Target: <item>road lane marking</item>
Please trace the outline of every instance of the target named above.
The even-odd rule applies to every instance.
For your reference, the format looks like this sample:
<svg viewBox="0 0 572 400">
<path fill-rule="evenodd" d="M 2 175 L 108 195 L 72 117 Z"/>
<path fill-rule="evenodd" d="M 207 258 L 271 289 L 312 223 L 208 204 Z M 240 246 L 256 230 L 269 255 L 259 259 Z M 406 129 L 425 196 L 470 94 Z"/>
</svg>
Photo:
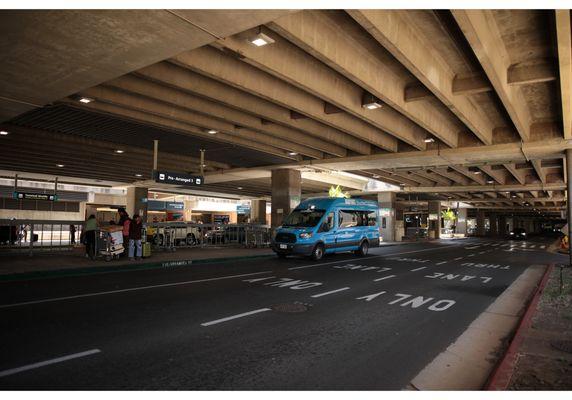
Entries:
<svg viewBox="0 0 572 400">
<path fill-rule="evenodd" d="M 345 287 L 343 288 L 342 288 L 326 292 L 318 294 L 311 296 L 313 298 L 317 298 L 331 294 L 332 294 L 350 289 L 350 287 Z"/>
<path fill-rule="evenodd" d="M 470 250 L 480 248 L 480 245 L 476 245 L 478 246 L 466 247 L 464 248 Z"/>
<path fill-rule="evenodd" d="M 443 250 L 443 247 L 455 247 L 458 245 L 447 245 L 436 248 L 425 249 L 409 251 L 407 252 L 393 253 L 368 257 L 363 259 L 364 261 L 376 258 L 381 258 L 399 255 L 415 253 L 429 251 Z M 328 265 L 345 262 L 352 260 L 353 259 L 347 259 L 335 261 L 316 264 L 304 265 L 305 266 L 293 267 L 287 269 L 289 270 L 295 270 L 315 267 L 319 266 Z"/>
<path fill-rule="evenodd" d="M 412 272 L 418 271 L 428 268 L 426 267 L 420 267 L 415 269 L 409 270 Z"/>
<path fill-rule="evenodd" d="M 0 377 L 4 377 L 16 374 L 22 372 L 46 366 L 67 361 L 70 360 L 96 354 L 102 352 L 98 349 L 93 349 L 91 350 L 72 354 L 32 364 L 8 370 L 0 371 Z"/>
<path fill-rule="evenodd" d="M 541 245 L 540 247 L 541 249 L 545 249 L 547 247 L 545 245 Z"/>
<path fill-rule="evenodd" d="M 458 257 L 453 260 L 456 261 L 463 259 L 463 257 Z"/>
<path fill-rule="evenodd" d="M 536 245 L 531 245 L 529 248 L 534 249 L 532 248 L 536 248 Z"/>
<path fill-rule="evenodd" d="M 261 308 L 263 309 L 259 309 L 239 314 L 219 319 L 203 323 L 200 325 L 205 327 L 221 323 L 240 318 L 260 313 L 264 312 L 269 311 L 272 309 L 270 308 Z"/>
<path fill-rule="evenodd" d="M 39 300 L 17 303 L 2 305 L 0 305 L 0 309 L 2 309 L 21 306 L 68 300 L 112 294 L 143 290 L 158 288 L 168 287 L 199 283 L 229 279 L 263 274 L 268 273 L 272 273 L 272 271 L 262 271 L 253 273 L 234 275 L 212 278 L 171 283 L 147 286 L 100 292 L 90 293 L 78 295 Z"/>
<path fill-rule="evenodd" d="M 477 254 L 485 254 L 486 252 L 487 251 L 482 251 Z"/>
<path fill-rule="evenodd" d="M 441 262 L 434 264 L 436 265 L 441 265 L 447 263 L 447 261 L 443 261 Z"/>
<path fill-rule="evenodd" d="M 466 257 L 473 257 L 476 255 L 474 254 L 470 254 Z"/>
<path fill-rule="evenodd" d="M 374 282 L 380 281 L 388 279 L 395 277 L 397 276 L 395 275 L 387 275 L 389 276 L 385 276 L 380 278 L 374 279 Z"/>
</svg>

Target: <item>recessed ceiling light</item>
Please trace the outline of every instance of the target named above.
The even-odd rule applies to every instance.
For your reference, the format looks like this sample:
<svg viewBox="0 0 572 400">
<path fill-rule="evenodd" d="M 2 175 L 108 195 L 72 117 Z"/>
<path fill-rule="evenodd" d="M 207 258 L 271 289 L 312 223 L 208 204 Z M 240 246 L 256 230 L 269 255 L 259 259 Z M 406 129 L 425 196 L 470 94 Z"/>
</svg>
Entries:
<svg viewBox="0 0 572 400">
<path fill-rule="evenodd" d="M 135 174 L 135 177 L 142 177 L 142 174 Z"/>
<path fill-rule="evenodd" d="M 0 135 L 5 136 L 9 134 L 9 132 L 7 131 L 2 130 L 1 132 L 0 130 Z"/>
<path fill-rule="evenodd" d="M 432 138 L 427 138 L 423 140 L 425 141 L 423 142 L 428 143 L 432 143 L 436 141 Z"/>
<path fill-rule="evenodd" d="M 124 152 L 124 150 L 117 149 L 116 148 L 115 153 L 119 154 L 123 154 Z"/>
<path fill-rule="evenodd" d="M 494 180 L 487 180 L 487 183 L 492 184 L 490 183 L 494 183 Z"/>
<path fill-rule="evenodd" d="M 218 133 L 218 131 L 213 129 L 210 129 L 206 132 L 209 134 L 213 135 L 217 133 Z"/>
<path fill-rule="evenodd" d="M 90 103 L 94 101 L 94 99 L 86 97 L 80 97 L 79 100 L 79 102 L 86 104 Z"/>
<path fill-rule="evenodd" d="M 476 175 L 481 174 L 481 171 L 474 171 L 473 173 Z"/>
<path fill-rule="evenodd" d="M 244 188 L 242 187 L 237 187 L 238 190 L 242 190 Z"/>
<path fill-rule="evenodd" d="M 258 47 L 274 43 L 276 41 L 269 36 L 261 32 L 260 32 L 255 36 L 253 36 L 250 40 L 251 43 Z"/>
<path fill-rule="evenodd" d="M 296 152 L 289 152 L 288 155 L 294 156 L 299 154 Z"/>
<path fill-rule="evenodd" d="M 56 164 L 57 167 L 62 168 L 66 165 L 63 164 Z"/>
<path fill-rule="evenodd" d="M 362 101 L 362 107 L 363 107 L 370 110 L 381 108 L 383 107 L 383 104 L 377 97 L 367 92 L 363 94 Z"/>
</svg>

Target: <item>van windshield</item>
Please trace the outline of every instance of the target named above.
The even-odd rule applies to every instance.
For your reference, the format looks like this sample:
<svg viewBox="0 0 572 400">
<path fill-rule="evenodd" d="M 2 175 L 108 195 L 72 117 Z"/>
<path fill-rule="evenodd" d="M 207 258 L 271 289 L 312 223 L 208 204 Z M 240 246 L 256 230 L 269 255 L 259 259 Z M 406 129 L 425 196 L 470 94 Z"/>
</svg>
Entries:
<svg viewBox="0 0 572 400">
<path fill-rule="evenodd" d="M 301 209 L 303 210 L 296 209 L 285 219 L 282 225 L 284 227 L 315 227 L 319 222 L 322 218 L 325 213 L 325 210 L 313 209 Z"/>
</svg>

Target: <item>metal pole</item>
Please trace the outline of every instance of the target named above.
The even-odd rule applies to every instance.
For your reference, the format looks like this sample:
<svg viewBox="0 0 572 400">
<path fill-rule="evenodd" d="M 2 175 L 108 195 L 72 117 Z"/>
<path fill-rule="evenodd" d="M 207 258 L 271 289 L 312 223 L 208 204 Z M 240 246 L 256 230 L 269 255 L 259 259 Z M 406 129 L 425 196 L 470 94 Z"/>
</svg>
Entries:
<svg viewBox="0 0 572 400">
<path fill-rule="evenodd" d="M 159 144 L 159 140 L 153 140 L 154 144 L 153 163 L 153 171 L 156 171 L 158 167 L 158 154 Z"/>
<path fill-rule="evenodd" d="M 570 240 L 572 237 L 572 203 L 571 199 L 572 193 L 572 149 L 566 149 L 566 158 L 567 192 L 567 209 L 568 229 L 569 263 L 572 268 L 572 252 L 570 246 Z"/>
<path fill-rule="evenodd" d="M 200 149 L 200 175 L 203 176 L 204 176 L 205 158 L 205 149 Z"/>
</svg>

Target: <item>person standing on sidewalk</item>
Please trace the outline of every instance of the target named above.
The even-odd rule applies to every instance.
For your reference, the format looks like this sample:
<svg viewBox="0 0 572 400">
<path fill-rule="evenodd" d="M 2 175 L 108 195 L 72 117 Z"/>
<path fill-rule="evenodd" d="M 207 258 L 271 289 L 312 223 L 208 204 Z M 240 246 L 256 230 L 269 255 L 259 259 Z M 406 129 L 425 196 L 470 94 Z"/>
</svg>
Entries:
<svg viewBox="0 0 572 400">
<path fill-rule="evenodd" d="M 94 259 L 96 255 L 95 250 L 96 238 L 97 240 L 96 233 L 98 228 L 98 224 L 94 214 L 90 215 L 85 224 L 84 232 L 85 238 L 86 258 Z"/>
<path fill-rule="evenodd" d="M 129 244 L 129 236 L 131 219 L 130 219 L 128 214 L 125 209 L 126 208 L 119 208 L 118 210 L 120 217 L 120 218 L 117 224 L 118 225 L 122 227 L 123 244 L 125 248 L 125 250 L 122 254 L 123 256 L 128 254 L 127 253 L 127 247 Z"/>
<path fill-rule="evenodd" d="M 142 255 L 142 221 L 141 217 L 137 214 L 135 214 L 129 226 L 129 260 L 134 260 L 134 254 L 137 260 L 141 259 Z"/>
<path fill-rule="evenodd" d="M 75 244 L 76 242 L 75 236 L 76 234 L 76 228 L 74 224 L 70 224 L 69 228 L 70 236 L 70 244 Z"/>
</svg>

